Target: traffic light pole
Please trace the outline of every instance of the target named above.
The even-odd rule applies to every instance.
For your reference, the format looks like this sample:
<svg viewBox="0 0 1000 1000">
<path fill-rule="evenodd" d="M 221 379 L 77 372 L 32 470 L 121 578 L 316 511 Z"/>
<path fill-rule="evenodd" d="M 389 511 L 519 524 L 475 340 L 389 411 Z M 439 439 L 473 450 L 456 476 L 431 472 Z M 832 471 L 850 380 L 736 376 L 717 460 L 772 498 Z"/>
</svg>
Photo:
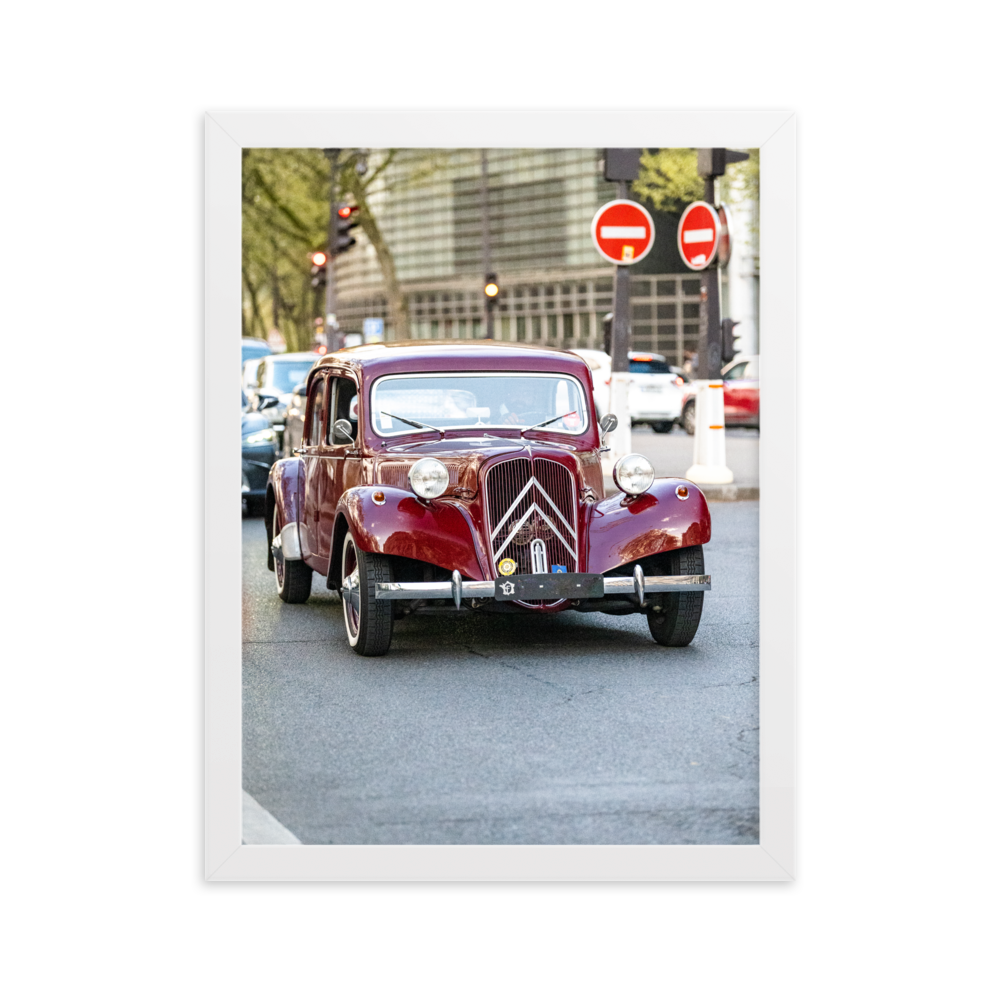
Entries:
<svg viewBox="0 0 1000 1000">
<path fill-rule="evenodd" d="M 344 345 L 336 315 L 337 307 L 335 260 L 337 244 L 336 216 L 337 200 L 336 184 L 337 176 L 337 160 L 341 149 L 323 149 L 331 167 L 330 215 L 328 235 L 328 248 L 326 268 L 325 307 L 326 308 L 325 325 L 327 351 L 331 352 L 342 348 Z"/>
<path fill-rule="evenodd" d="M 629 372 L 628 355 L 630 336 L 630 267 L 626 265 L 616 265 L 614 279 L 613 302 L 613 318 L 611 344 L 612 372 Z M 627 181 L 619 181 L 617 195 L 620 200 L 629 200 L 629 185 Z"/>
<path fill-rule="evenodd" d="M 719 272 L 717 263 L 713 263 L 701 273 L 700 295 L 702 304 L 699 316 L 699 359 L 697 375 L 699 379 L 719 379 L 721 372 L 722 346 L 721 341 L 722 335 L 720 309 Z M 712 175 L 705 177 L 705 187 L 704 200 L 710 205 L 715 206 L 715 179 Z"/>
<path fill-rule="evenodd" d="M 722 347 L 718 263 L 714 262 L 701 272 L 699 324 L 699 341 L 693 465 L 685 472 L 685 478 L 699 484 L 729 484 L 734 477 L 726 462 L 724 407 L 724 388 L 721 379 Z M 725 150 L 699 150 L 699 172 L 704 178 L 704 202 L 715 207 L 715 177 L 725 172 Z"/>
<path fill-rule="evenodd" d="M 618 460 L 631 452 L 631 420 L 628 400 L 630 328 L 630 266 L 616 264 L 613 288 L 613 312 L 611 336 L 611 373 L 609 390 L 609 411 L 618 417 L 618 427 L 610 436 L 609 443 L 611 447 L 609 466 L 613 467 Z M 630 201 L 629 180 L 617 180 L 617 198 Z"/>
</svg>

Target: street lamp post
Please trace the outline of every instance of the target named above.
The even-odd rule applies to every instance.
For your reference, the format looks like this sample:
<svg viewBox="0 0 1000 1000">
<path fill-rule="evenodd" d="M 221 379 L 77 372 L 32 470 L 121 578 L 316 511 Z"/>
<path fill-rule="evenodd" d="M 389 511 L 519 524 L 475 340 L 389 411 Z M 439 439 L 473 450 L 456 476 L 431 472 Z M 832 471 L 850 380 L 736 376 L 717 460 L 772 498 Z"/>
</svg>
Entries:
<svg viewBox="0 0 1000 1000">
<path fill-rule="evenodd" d="M 331 352 L 344 346 L 336 315 L 337 305 L 335 265 L 337 238 L 336 224 L 337 218 L 337 194 L 336 190 L 337 172 L 337 162 L 341 149 L 328 148 L 323 150 L 330 163 L 331 169 L 330 214 L 328 237 L 328 247 L 326 267 L 325 308 L 325 326 L 327 351 Z"/>
</svg>

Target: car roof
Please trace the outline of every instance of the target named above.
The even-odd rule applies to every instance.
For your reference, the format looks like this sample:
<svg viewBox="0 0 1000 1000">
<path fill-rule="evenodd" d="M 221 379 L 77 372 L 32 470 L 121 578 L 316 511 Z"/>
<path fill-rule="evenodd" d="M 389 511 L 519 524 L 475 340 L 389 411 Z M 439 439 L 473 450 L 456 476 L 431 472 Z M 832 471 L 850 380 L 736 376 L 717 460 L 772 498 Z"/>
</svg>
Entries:
<svg viewBox="0 0 1000 1000">
<path fill-rule="evenodd" d="M 367 345 L 335 351 L 324 356 L 318 367 L 348 366 L 371 377 L 394 372 L 426 371 L 430 364 L 438 371 L 484 370 L 510 370 L 579 372 L 589 370 L 580 356 L 570 351 L 548 346 L 490 341 L 415 341 L 411 340 Z"/>
<path fill-rule="evenodd" d="M 287 352 L 289 353 L 273 354 L 268 357 L 272 362 L 289 361 L 299 362 L 307 360 L 317 361 L 324 356 L 314 352 Z"/>
</svg>

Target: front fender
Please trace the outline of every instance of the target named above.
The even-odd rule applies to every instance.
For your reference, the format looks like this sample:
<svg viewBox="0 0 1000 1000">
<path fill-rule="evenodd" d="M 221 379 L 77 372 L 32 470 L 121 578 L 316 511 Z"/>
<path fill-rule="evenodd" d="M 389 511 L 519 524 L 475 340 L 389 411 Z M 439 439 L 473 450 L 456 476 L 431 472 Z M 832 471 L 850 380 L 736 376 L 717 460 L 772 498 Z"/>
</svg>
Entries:
<svg viewBox="0 0 1000 1000">
<path fill-rule="evenodd" d="M 344 529 L 349 528 L 359 548 L 367 552 L 404 557 L 436 565 L 450 572 L 457 568 L 467 580 L 485 580 L 470 529 L 461 512 L 453 504 L 437 501 L 424 502 L 406 490 L 381 485 L 352 487 L 346 491 L 338 502 L 334 546 L 342 538 Z M 330 579 L 340 575 L 338 549 L 331 556 Z M 385 502 L 377 505 L 372 496 L 378 491 L 385 495 Z"/>
<path fill-rule="evenodd" d="M 301 520 L 304 492 L 304 464 L 300 458 L 294 457 L 280 460 L 273 465 L 269 473 L 265 511 L 265 522 L 268 544 L 268 568 L 274 570 L 271 548 L 273 525 L 273 511 L 277 508 L 279 525 L 284 538 L 287 528 L 298 542 L 299 557 L 309 554 L 301 549 L 305 534 L 299 531 L 297 527 Z M 289 551 L 294 551 L 290 544 Z"/>
<path fill-rule="evenodd" d="M 605 573 L 615 568 L 658 553 L 707 543 L 711 537 L 711 518 L 704 495 L 693 483 L 682 479 L 664 478 L 656 480 L 647 492 L 634 499 L 623 493 L 618 493 L 594 505 L 589 524 L 589 546 L 588 571 L 594 573 Z M 682 485 L 688 488 L 688 499 L 680 500 L 674 491 Z"/>
</svg>

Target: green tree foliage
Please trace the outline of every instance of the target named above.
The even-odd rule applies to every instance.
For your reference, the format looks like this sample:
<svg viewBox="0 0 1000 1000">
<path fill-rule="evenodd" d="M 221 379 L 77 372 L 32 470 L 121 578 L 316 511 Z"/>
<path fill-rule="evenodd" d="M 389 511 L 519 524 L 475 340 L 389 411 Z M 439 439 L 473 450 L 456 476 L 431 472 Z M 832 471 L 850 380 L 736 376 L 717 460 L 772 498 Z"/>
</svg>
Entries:
<svg viewBox="0 0 1000 1000">
<path fill-rule="evenodd" d="M 651 203 L 656 209 L 679 215 L 688 204 L 704 197 L 704 179 L 697 174 L 697 149 L 669 148 L 643 151 L 640 162 L 640 176 L 633 184 L 633 192 L 642 200 Z M 717 180 L 719 198 L 723 201 L 749 198 L 755 201 L 759 200 L 759 149 L 750 149 L 750 160 L 728 165 L 725 176 Z"/>
<path fill-rule="evenodd" d="M 314 333 L 313 319 L 324 315 L 324 298 L 311 287 L 310 252 L 327 247 L 329 229 L 331 166 L 322 149 L 248 149 L 243 153 L 243 334 L 265 338 L 269 329 L 278 328 L 290 350 L 309 350 Z M 400 157 L 401 150 L 344 149 L 337 158 L 333 179 L 336 200 L 358 205 L 360 229 L 374 249 L 381 272 L 394 339 L 409 338 L 408 305 L 398 283 L 392 251 L 380 229 L 372 195 L 384 196 L 403 186 L 423 183 L 442 167 L 444 160 L 441 151 L 428 151 L 417 156 Z"/>
<path fill-rule="evenodd" d="M 686 205 L 703 197 L 704 191 L 704 180 L 697 174 L 697 153 L 696 149 L 669 148 L 654 150 L 644 150 L 640 162 L 640 176 L 632 185 L 633 193 L 659 210 L 679 215 Z"/>
<path fill-rule="evenodd" d="M 317 296 L 310 283 L 309 253 L 326 246 L 329 217 L 330 167 L 321 149 L 248 149 L 243 151 L 242 203 L 243 283 L 243 334 L 264 338 L 271 328 L 279 330 L 291 351 L 310 348 L 317 305 Z"/>
</svg>

